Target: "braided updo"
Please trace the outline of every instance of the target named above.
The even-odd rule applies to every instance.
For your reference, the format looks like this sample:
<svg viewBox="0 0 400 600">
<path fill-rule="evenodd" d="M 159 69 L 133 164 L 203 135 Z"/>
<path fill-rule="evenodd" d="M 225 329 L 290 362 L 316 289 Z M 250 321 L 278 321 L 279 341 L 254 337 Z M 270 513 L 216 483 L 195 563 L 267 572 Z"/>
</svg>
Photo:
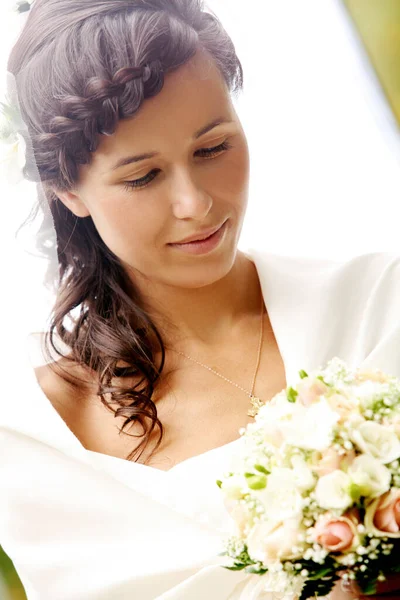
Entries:
<svg viewBox="0 0 400 600">
<path fill-rule="evenodd" d="M 115 130 L 116 125 L 119 119 L 130 116 L 126 109 L 130 100 L 130 111 L 136 112 L 143 100 L 157 93 L 162 87 L 164 79 L 161 63 L 158 59 L 143 67 L 127 67 L 119 69 L 110 80 L 98 77 L 92 77 L 84 87 L 83 96 L 73 95 L 65 95 L 60 102 L 60 115 L 52 118 L 47 125 L 48 132 L 34 134 L 34 156 L 40 169 L 41 180 L 53 179 L 60 168 L 63 188 L 72 184 L 74 173 L 70 173 L 68 166 L 69 155 L 76 152 L 77 144 L 82 145 L 83 155 L 86 163 L 86 155 L 97 150 L 99 138 L 98 134 L 111 135 Z M 136 78 L 142 81 L 143 94 L 131 94 L 132 98 L 127 97 L 130 85 Z M 30 171 L 28 167 L 24 174 L 29 178 Z"/>
<path fill-rule="evenodd" d="M 90 217 L 78 218 L 58 199 L 57 192 L 72 190 L 79 178 L 80 166 L 90 162 L 102 136 L 114 134 L 119 120 L 134 116 L 146 99 L 158 94 L 163 87 L 165 75 L 189 61 L 200 50 L 206 52 L 216 64 L 230 92 L 234 94 L 242 88 L 243 72 L 231 39 L 211 10 L 205 8 L 202 0 L 57 0 L 35 0 L 24 27 L 9 57 L 8 70 L 15 76 L 21 113 L 28 131 L 25 177 L 38 183 L 38 207 L 42 202 L 50 209 L 56 231 L 59 272 L 56 301 L 52 312 L 51 325 L 46 337 L 47 352 L 50 348 L 65 360 L 89 368 L 98 378 L 98 396 L 116 415 L 126 417 L 122 430 L 131 422 L 137 422 L 143 427 L 143 440 L 136 450 L 144 449 L 156 424 L 160 430 L 159 445 L 164 434 L 152 397 L 164 365 L 165 350 L 162 338 L 146 311 L 138 290 L 118 259 L 102 241 Z M 67 356 L 62 353 L 53 336 L 58 337 L 70 350 Z M 127 385 L 128 378 L 140 378 L 140 385 Z M 109 393 L 112 404 L 119 404 L 120 408 L 113 410 L 104 395 Z M 78 383 L 64 372 L 62 376 L 74 386 Z M 155 352 L 161 353 L 161 364 L 156 366 Z M 61 369 L 53 362 L 52 369 Z M 118 387 L 112 384 L 118 377 Z"/>
</svg>

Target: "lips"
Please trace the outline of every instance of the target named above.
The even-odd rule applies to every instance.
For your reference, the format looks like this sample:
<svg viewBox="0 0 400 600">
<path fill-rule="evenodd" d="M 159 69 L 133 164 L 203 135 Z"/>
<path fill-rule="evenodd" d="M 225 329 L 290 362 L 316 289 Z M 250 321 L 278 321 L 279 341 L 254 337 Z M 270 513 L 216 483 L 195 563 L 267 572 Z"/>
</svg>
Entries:
<svg viewBox="0 0 400 600">
<path fill-rule="evenodd" d="M 195 234 L 183 240 L 178 242 L 174 242 L 173 244 L 183 244 L 193 242 L 203 241 L 210 237 L 218 231 L 222 226 L 225 222 L 220 225 L 211 229 L 207 230 L 202 233 Z"/>
</svg>

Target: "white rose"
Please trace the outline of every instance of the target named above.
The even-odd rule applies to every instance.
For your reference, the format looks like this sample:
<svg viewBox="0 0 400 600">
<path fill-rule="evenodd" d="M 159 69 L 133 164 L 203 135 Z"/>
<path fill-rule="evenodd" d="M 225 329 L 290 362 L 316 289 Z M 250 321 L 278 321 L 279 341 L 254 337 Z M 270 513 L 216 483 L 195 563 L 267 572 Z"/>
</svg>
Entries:
<svg viewBox="0 0 400 600">
<path fill-rule="evenodd" d="M 376 381 L 366 380 L 356 385 L 354 391 L 360 402 L 365 409 L 371 406 L 379 395 L 381 395 L 383 390 L 382 382 Z"/>
<path fill-rule="evenodd" d="M 298 484 L 295 473 L 291 469 L 283 468 L 274 468 L 271 474 L 268 476 L 266 488 L 259 490 L 252 490 L 252 495 L 262 502 L 266 510 L 266 513 L 270 521 L 277 522 L 299 516 L 302 512 L 302 497 L 298 488 Z"/>
<path fill-rule="evenodd" d="M 297 407 L 297 404 L 290 403 L 287 399 L 286 392 L 284 390 L 278 394 L 269 402 L 268 402 L 261 407 L 256 417 L 255 428 L 258 428 L 259 424 L 266 425 L 277 422 L 281 419 L 293 414 Z M 252 424 L 247 427 L 251 428 Z"/>
<path fill-rule="evenodd" d="M 293 412 L 292 414 L 280 419 L 280 428 L 282 432 L 286 443 L 290 445 L 305 449 L 323 451 L 331 445 L 333 429 L 337 423 L 341 416 L 332 409 L 326 399 L 323 398 L 307 407 L 300 404 L 300 402 L 293 405 Z"/>
<path fill-rule="evenodd" d="M 254 560 L 260 561 L 265 565 L 271 565 L 280 560 L 297 558 L 302 555 L 301 550 L 297 549 L 299 544 L 298 539 L 299 534 L 302 533 L 302 526 L 299 518 L 294 518 L 279 522 L 275 521 L 277 520 L 260 522 L 253 526 L 247 539 L 247 544 L 249 556 Z"/>
<path fill-rule="evenodd" d="M 340 470 L 335 470 L 319 479 L 315 490 L 316 500 L 320 507 L 328 509 L 340 509 L 344 510 L 354 504 L 350 494 L 351 479 L 349 475 Z"/>
<path fill-rule="evenodd" d="M 353 442 L 362 452 L 375 458 L 384 464 L 390 463 L 400 457 L 400 441 L 394 431 L 387 427 L 372 421 L 365 421 L 350 433 L 350 437 Z"/>
<path fill-rule="evenodd" d="M 225 497 L 234 500 L 241 499 L 247 490 L 247 483 L 245 478 L 240 475 L 235 474 L 230 477 L 226 479 L 222 482 L 221 489 L 224 493 Z"/>
<path fill-rule="evenodd" d="M 348 470 L 348 474 L 356 485 L 359 486 L 361 495 L 373 498 L 380 496 L 390 488 L 391 474 L 389 470 L 377 459 L 365 454 L 364 455 L 358 456 L 351 464 Z"/>
<path fill-rule="evenodd" d="M 291 456 L 291 462 L 293 469 L 293 474 L 296 487 L 302 492 L 305 492 L 314 488 L 315 486 L 315 478 L 312 471 L 308 466 L 305 460 L 302 456 L 298 455 Z"/>
</svg>

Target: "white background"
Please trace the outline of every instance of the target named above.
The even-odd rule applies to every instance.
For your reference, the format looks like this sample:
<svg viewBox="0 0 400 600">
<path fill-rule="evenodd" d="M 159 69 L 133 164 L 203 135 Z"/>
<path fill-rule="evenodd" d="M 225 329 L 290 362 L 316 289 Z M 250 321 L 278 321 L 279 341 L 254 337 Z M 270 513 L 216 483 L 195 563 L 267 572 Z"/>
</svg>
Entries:
<svg viewBox="0 0 400 600">
<path fill-rule="evenodd" d="M 236 106 L 248 137 L 251 156 L 251 178 L 249 206 L 239 246 L 243 248 L 258 247 L 276 253 L 344 258 L 371 251 L 400 251 L 398 216 L 400 181 L 400 146 L 397 126 L 354 28 L 340 0 L 248 0 L 245 6 L 241 0 L 210 0 L 209 5 L 218 15 L 233 39 L 244 68 L 245 89 Z M 21 327 L 28 318 L 34 329 L 47 309 L 44 298 L 31 293 L 34 284 L 42 275 L 36 259 L 28 269 L 13 239 L 14 230 L 27 214 L 34 195 L 32 184 L 25 183 L 10 187 L 3 176 L 0 185 L 2 204 L 0 231 L 3 315 L 11 303 L 21 303 Z M 6 2 L 0 9 L 0 68 L 4 87 L 7 55 L 25 17 L 12 14 L 9 9 L 15 0 L 1 0 Z"/>
</svg>

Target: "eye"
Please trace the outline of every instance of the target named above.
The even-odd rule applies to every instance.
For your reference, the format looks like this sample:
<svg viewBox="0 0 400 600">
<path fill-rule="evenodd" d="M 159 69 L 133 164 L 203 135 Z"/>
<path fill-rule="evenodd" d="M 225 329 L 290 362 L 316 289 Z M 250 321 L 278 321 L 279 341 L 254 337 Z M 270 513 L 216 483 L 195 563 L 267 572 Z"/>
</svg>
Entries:
<svg viewBox="0 0 400 600">
<path fill-rule="evenodd" d="M 157 175 L 160 170 L 158 169 L 154 169 L 142 178 L 135 180 L 128 181 L 124 182 L 124 188 L 128 190 L 136 189 L 144 187 L 148 185 Z M 212 158 L 231 148 L 232 146 L 227 140 L 217 146 L 209 148 L 204 148 L 197 151 L 196 154 L 200 154 L 203 158 Z"/>
<path fill-rule="evenodd" d="M 154 169 L 147 174 L 147 175 L 142 178 L 135 180 L 130 181 L 126 181 L 124 184 L 125 189 L 129 190 L 144 187 L 154 179 L 159 171 L 159 169 Z"/>
<path fill-rule="evenodd" d="M 224 141 L 224 142 L 217 146 L 210 148 L 206 148 L 198 150 L 196 154 L 201 153 L 201 156 L 212 157 L 218 154 L 231 148 L 232 147 L 230 143 L 228 141 Z"/>
</svg>

